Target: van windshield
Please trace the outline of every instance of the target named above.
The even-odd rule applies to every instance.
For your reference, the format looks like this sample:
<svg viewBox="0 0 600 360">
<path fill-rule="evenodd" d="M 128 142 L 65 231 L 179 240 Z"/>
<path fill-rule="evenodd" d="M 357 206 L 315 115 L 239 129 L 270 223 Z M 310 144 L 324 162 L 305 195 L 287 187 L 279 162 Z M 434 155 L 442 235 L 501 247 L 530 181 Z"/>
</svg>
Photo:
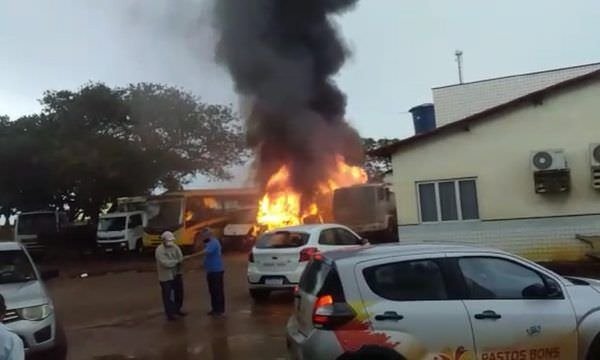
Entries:
<svg viewBox="0 0 600 360">
<path fill-rule="evenodd" d="M 281 232 L 267 233 L 263 235 L 258 239 L 256 244 L 256 248 L 262 249 L 277 248 L 293 248 L 302 246 L 306 244 L 310 234 L 301 232 L 297 232 L 279 231 Z"/>
<path fill-rule="evenodd" d="M 36 213 L 34 214 L 23 214 L 19 215 L 18 220 L 18 226 L 17 230 L 18 234 L 25 235 L 36 235 L 42 233 L 47 233 L 52 232 L 56 230 L 56 217 L 55 213 Z"/>
<path fill-rule="evenodd" d="M 8 251 L 0 251 L 0 284 L 17 283 L 36 280 L 35 272 L 28 258 L 22 250 L 12 250 Z"/>
<path fill-rule="evenodd" d="M 125 229 L 126 219 L 126 217 L 109 217 L 107 218 L 101 218 L 99 221 L 98 227 L 98 231 L 121 231 Z"/>
</svg>

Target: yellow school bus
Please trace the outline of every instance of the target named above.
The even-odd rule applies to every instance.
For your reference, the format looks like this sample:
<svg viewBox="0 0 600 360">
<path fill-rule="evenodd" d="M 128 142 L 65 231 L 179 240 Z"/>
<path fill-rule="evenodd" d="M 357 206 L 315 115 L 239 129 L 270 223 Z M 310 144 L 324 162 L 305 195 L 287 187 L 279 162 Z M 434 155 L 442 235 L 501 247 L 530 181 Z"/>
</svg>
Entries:
<svg viewBox="0 0 600 360">
<path fill-rule="evenodd" d="M 161 195 L 148 198 L 146 207 L 148 216 L 147 224 L 145 228 L 143 242 L 145 247 L 156 247 L 161 243 L 160 236 L 164 231 L 170 231 L 174 233 L 176 238 L 176 243 L 188 251 L 196 251 L 202 248 L 202 242 L 198 235 L 203 228 L 210 228 L 219 235 L 223 228 L 233 219 L 238 217 L 241 212 L 256 211 L 259 193 L 257 189 L 251 188 L 239 188 L 237 189 L 213 189 L 187 190 L 175 192 L 168 192 Z"/>
</svg>

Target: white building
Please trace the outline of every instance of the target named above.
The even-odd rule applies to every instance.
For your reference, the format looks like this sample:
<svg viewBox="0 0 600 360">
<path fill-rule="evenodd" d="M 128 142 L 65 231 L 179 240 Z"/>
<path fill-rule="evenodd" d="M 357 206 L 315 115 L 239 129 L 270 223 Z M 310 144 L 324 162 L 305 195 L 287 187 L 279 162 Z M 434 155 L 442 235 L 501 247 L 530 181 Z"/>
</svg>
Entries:
<svg viewBox="0 0 600 360">
<path fill-rule="evenodd" d="M 437 128 L 408 138 L 376 151 L 380 155 L 391 156 L 393 165 L 393 186 L 396 193 L 400 241 L 446 241 L 469 242 L 505 249 L 539 261 L 562 260 L 579 260 L 600 250 L 600 64 L 584 66 L 489 80 L 433 89 Z M 547 155 L 554 161 L 548 166 Z"/>
</svg>

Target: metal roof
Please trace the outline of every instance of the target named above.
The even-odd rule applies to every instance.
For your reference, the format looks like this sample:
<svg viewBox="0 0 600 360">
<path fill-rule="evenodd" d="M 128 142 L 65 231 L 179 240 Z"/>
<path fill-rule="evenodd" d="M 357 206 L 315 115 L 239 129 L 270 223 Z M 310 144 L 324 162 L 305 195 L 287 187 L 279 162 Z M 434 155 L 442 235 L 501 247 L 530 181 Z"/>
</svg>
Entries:
<svg viewBox="0 0 600 360">
<path fill-rule="evenodd" d="M 590 64 L 507 76 L 466 83 L 435 88 L 432 90 L 435 107 L 436 122 L 438 126 L 442 126 L 494 107 L 531 93 L 592 72 L 600 69 L 600 63 Z"/>
</svg>

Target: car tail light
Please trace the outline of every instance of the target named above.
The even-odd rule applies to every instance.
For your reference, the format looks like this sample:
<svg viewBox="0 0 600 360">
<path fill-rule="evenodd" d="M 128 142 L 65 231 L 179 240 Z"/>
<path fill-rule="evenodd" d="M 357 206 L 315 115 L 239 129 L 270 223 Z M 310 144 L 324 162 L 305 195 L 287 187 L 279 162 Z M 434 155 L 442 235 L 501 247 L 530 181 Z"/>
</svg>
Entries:
<svg viewBox="0 0 600 360">
<path fill-rule="evenodd" d="M 254 257 L 253 252 L 249 252 L 248 257 L 248 262 L 250 263 L 254 263 Z"/>
<path fill-rule="evenodd" d="M 299 261 L 301 262 L 310 261 L 313 256 L 318 253 L 318 249 L 314 247 L 309 247 L 301 250 L 300 255 Z"/>
<path fill-rule="evenodd" d="M 335 302 L 332 295 L 320 295 L 317 299 L 314 305 L 312 321 L 315 327 L 321 329 L 327 329 L 329 330 L 334 329 L 346 323 L 355 318 L 356 315 L 353 309 L 346 302 Z"/>
</svg>

